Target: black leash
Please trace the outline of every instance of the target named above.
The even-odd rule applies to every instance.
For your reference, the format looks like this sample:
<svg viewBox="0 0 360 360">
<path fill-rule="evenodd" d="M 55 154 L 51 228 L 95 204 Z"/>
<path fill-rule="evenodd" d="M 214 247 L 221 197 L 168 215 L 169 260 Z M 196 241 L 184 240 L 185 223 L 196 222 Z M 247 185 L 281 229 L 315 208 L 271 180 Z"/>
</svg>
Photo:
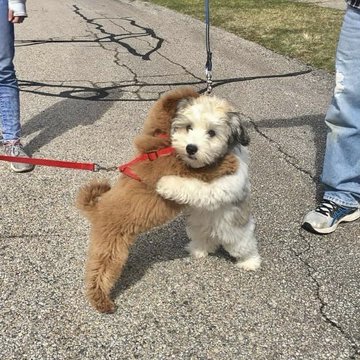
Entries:
<svg viewBox="0 0 360 360">
<path fill-rule="evenodd" d="M 210 46 L 210 17 L 209 0 L 205 0 L 205 11 L 206 33 L 206 45 L 207 59 L 206 63 L 205 68 L 207 87 L 206 94 L 210 94 L 212 90 L 212 54 Z"/>
</svg>

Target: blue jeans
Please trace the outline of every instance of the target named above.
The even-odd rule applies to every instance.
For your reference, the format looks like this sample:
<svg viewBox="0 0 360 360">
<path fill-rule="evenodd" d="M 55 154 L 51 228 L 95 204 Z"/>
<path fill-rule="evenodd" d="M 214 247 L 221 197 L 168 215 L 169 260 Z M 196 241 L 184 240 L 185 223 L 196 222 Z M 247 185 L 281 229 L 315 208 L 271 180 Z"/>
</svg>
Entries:
<svg viewBox="0 0 360 360">
<path fill-rule="evenodd" d="M 336 54 L 336 84 L 333 97 L 326 116 L 325 121 L 329 129 L 326 145 L 325 155 L 321 180 L 324 186 L 324 199 L 331 200 L 339 205 L 351 207 L 359 207 L 360 199 L 360 11 L 349 6 L 344 17 Z"/>
<path fill-rule="evenodd" d="M 8 0 L 0 0 L 0 112 L 2 128 L 2 136 L 4 141 L 19 139 L 21 130 L 20 121 L 19 89 L 13 63 L 14 53 L 14 25 L 8 21 Z"/>
</svg>

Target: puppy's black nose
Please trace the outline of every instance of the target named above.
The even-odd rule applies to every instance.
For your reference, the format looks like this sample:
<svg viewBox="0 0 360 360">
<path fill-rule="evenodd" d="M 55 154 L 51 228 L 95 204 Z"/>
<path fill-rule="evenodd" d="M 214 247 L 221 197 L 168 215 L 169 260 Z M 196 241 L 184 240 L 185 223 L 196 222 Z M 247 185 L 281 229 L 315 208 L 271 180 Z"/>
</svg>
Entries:
<svg viewBox="0 0 360 360">
<path fill-rule="evenodd" d="M 190 144 L 186 146 L 186 150 L 189 155 L 193 155 L 198 151 L 198 147 L 196 145 Z"/>
</svg>

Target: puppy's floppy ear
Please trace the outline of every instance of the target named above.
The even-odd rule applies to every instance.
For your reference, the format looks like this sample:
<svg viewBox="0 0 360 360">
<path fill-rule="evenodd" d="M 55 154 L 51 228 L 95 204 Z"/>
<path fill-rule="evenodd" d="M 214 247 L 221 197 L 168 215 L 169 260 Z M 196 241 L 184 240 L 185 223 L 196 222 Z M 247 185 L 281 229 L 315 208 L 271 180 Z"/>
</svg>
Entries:
<svg viewBox="0 0 360 360">
<path fill-rule="evenodd" d="M 231 130 L 231 135 L 229 141 L 230 145 L 234 146 L 235 145 L 239 143 L 244 146 L 248 146 L 250 142 L 250 139 L 247 131 L 242 123 L 242 121 L 239 114 L 235 112 L 228 112 L 227 115 L 228 117 Z"/>
<path fill-rule="evenodd" d="M 192 100 L 192 98 L 187 97 L 180 99 L 177 103 L 177 112 L 182 110 L 189 106 L 191 104 Z"/>
</svg>

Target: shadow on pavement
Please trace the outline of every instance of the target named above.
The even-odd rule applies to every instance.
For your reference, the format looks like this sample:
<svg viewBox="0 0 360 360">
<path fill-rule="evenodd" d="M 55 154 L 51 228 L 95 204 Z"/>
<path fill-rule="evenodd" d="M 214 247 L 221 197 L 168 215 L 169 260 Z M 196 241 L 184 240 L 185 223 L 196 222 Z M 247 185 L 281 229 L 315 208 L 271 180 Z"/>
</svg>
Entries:
<svg viewBox="0 0 360 360">
<path fill-rule="evenodd" d="M 26 146 L 27 151 L 32 154 L 44 146 L 50 143 L 54 139 L 72 129 L 80 125 L 86 126 L 94 124 L 99 119 L 111 108 L 112 104 L 111 102 L 102 102 L 65 99 L 51 106 L 47 109 L 34 117 L 22 126 L 23 137 L 36 132 L 39 132 Z"/>
<path fill-rule="evenodd" d="M 115 299 L 123 292 L 141 280 L 146 273 L 148 269 L 157 263 L 170 261 L 184 258 L 189 256 L 185 249 L 186 243 L 188 242 L 183 218 L 180 216 L 166 226 L 157 228 L 150 232 L 139 236 L 139 237 L 130 251 L 130 255 L 124 270 L 113 291 L 113 296 Z"/>
</svg>

